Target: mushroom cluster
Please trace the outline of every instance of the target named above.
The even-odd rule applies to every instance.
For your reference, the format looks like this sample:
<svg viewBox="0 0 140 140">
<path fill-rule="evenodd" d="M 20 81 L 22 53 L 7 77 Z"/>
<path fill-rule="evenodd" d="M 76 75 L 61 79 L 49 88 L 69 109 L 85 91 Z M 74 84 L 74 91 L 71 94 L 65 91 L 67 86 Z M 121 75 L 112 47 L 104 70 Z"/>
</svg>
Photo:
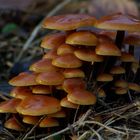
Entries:
<svg viewBox="0 0 140 140">
<path fill-rule="evenodd" d="M 104 98 L 110 94 L 131 94 L 135 92 L 140 92 L 140 78 L 136 78 L 139 76 L 139 60 L 135 58 L 135 52 L 134 54 L 135 46 L 140 46 L 140 34 L 136 34 L 132 32 L 140 32 L 140 20 L 136 19 L 134 16 L 117 13 L 112 15 L 103 17 L 98 20 L 91 16 L 83 14 L 73 14 L 48 17 L 43 23 L 43 28 L 57 30 L 57 33 L 46 35 L 41 42 L 41 46 L 44 50 L 45 54 L 43 55 L 42 59 L 32 64 L 29 68 L 29 72 L 23 72 L 10 80 L 8 83 L 14 87 L 10 93 L 11 99 L 0 103 L 0 113 L 9 113 L 13 115 L 4 123 L 6 128 L 22 131 L 24 130 L 23 123 L 34 125 L 39 122 L 38 127 L 54 127 L 59 126 L 59 118 L 63 118 L 69 115 L 73 115 L 72 111 L 80 106 L 92 106 L 97 102 L 99 98 Z M 16 115 L 20 116 L 21 122 L 17 121 Z M 40 122 L 39 121 L 42 115 L 47 115 Z M 130 93 L 129 90 L 134 91 Z"/>
</svg>

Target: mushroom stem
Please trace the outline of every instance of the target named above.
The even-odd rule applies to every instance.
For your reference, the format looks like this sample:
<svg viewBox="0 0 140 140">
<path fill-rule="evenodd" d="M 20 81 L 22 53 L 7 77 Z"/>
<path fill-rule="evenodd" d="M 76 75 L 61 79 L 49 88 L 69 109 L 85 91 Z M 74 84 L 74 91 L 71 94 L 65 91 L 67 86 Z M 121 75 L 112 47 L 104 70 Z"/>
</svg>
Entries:
<svg viewBox="0 0 140 140">
<path fill-rule="evenodd" d="M 122 49 L 121 48 L 125 34 L 125 31 L 119 30 L 121 31 L 117 31 L 116 38 L 115 42 L 118 47 L 118 48 Z"/>
</svg>

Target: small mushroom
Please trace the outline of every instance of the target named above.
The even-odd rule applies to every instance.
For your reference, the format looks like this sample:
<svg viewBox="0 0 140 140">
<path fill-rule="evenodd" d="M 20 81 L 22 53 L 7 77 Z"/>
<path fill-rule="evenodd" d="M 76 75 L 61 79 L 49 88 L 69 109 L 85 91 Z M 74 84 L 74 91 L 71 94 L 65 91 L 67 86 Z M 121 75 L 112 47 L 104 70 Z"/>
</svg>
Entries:
<svg viewBox="0 0 140 140">
<path fill-rule="evenodd" d="M 110 71 L 110 73 L 115 75 L 118 74 L 124 74 L 125 73 L 125 69 L 121 66 L 113 66 Z"/>
<path fill-rule="evenodd" d="M 102 82 L 108 82 L 113 80 L 113 76 L 110 74 L 106 73 L 102 73 L 98 75 L 96 80 Z"/>
</svg>

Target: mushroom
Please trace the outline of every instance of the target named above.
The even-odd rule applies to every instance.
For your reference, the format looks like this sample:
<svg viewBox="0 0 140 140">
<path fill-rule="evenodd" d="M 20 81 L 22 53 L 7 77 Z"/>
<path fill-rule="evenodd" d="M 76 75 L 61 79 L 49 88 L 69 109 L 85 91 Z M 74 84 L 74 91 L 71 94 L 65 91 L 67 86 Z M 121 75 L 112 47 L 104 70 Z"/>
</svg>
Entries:
<svg viewBox="0 0 140 140">
<path fill-rule="evenodd" d="M 45 85 L 59 85 L 63 83 L 64 79 L 64 78 L 63 74 L 59 72 L 52 71 L 50 72 L 45 72 L 41 73 L 36 77 L 36 81 L 38 84 Z"/>
<path fill-rule="evenodd" d="M 43 95 L 32 95 L 34 96 L 27 97 L 23 100 L 20 103 L 16 108 L 17 112 L 24 115 L 39 116 L 46 114 L 50 114 L 60 111 L 61 109 L 59 100 L 53 97 L 51 97 Z"/>
<path fill-rule="evenodd" d="M 96 80 L 102 82 L 108 82 L 113 80 L 113 76 L 110 74 L 104 73 L 102 73 L 98 75 Z"/>
<path fill-rule="evenodd" d="M 66 42 L 65 40 L 66 44 L 75 45 L 83 45 L 80 47 L 92 46 L 92 47 L 97 45 L 98 41 L 98 40 L 94 34 L 94 33 L 87 31 L 76 31 L 78 32 L 74 32 L 70 34 L 66 37 Z"/>
<path fill-rule="evenodd" d="M 53 58 L 52 64 L 55 66 L 62 68 L 78 68 L 82 66 L 82 61 L 77 58 L 74 54 L 67 54 L 59 56 L 54 59 Z"/>
<path fill-rule="evenodd" d="M 17 113 L 16 107 L 18 106 L 21 101 L 21 99 L 13 98 L 14 99 L 10 99 L 5 101 L 0 102 L 0 113 Z"/>
<path fill-rule="evenodd" d="M 42 26 L 45 28 L 52 29 L 63 30 L 67 31 L 76 29 L 82 27 L 89 26 L 93 26 L 94 22 L 95 24 L 96 19 L 94 17 L 84 14 L 66 14 L 68 15 L 64 15 L 49 17 L 47 17 L 44 22 Z"/>
<path fill-rule="evenodd" d="M 4 127 L 10 129 L 18 131 L 24 131 L 25 130 L 21 124 L 17 121 L 15 117 L 13 117 L 9 118 L 4 124 Z"/>
<path fill-rule="evenodd" d="M 40 118 L 37 116 L 35 116 L 23 115 L 23 117 L 22 121 L 27 124 L 31 124 L 34 125 L 38 123 Z"/>
<path fill-rule="evenodd" d="M 57 71 L 61 70 L 59 68 L 52 65 L 52 60 L 50 59 L 42 59 L 32 64 L 29 68 L 30 71 L 39 72 L 37 73 L 44 72 Z"/>
<path fill-rule="evenodd" d="M 46 116 L 51 117 L 58 118 L 62 118 L 66 117 L 66 115 L 65 111 L 61 109 L 61 110 L 57 112 L 52 114 L 49 114 Z M 61 106 L 61 103 L 60 104 Z"/>
<path fill-rule="evenodd" d="M 125 52 L 122 52 L 122 55 L 119 57 L 122 62 L 135 62 L 136 60 L 134 56 L 129 53 Z"/>
<path fill-rule="evenodd" d="M 57 49 L 52 49 L 48 51 L 43 57 L 43 59 L 54 59 L 59 56 L 57 54 Z"/>
<path fill-rule="evenodd" d="M 136 83 L 130 82 L 132 83 L 128 83 L 128 88 L 131 90 L 138 92 L 140 92 L 140 85 Z"/>
<path fill-rule="evenodd" d="M 113 66 L 110 71 L 110 73 L 115 75 L 118 74 L 124 74 L 125 73 L 125 69 L 121 66 Z"/>
<path fill-rule="evenodd" d="M 41 46 L 42 48 L 51 49 L 57 48 L 59 46 L 66 41 L 65 40 L 66 35 L 63 33 L 54 33 L 56 34 L 51 34 L 44 37 L 41 43 Z"/>
<path fill-rule="evenodd" d="M 67 97 L 63 97 L 65 98 L 61 99 L 60 104 L 62 107 L 68 108 L 77 109 L 79 105 L 71 102 L 69 101 L 68 101 Z"/>
<path fill-rule="evenodd" d="M 114 87 L 127 88 L 128 88 L 128 82 L 124 80 L 120 79 L 122 80 L 119 80 L 115 81 L 114 85 L 116 86 Z"/>
<path fill-rule="evenodd" d="M 15 87 L 15 89 L 14 87 L 10 93 L 10 97 L 11 96 L 15 98 L 23 99 L 29 96 L 33 95 L 31 89 L 28 88 L 30 87 Z"/>
<path fill-rule="evenodd" d="M 38 84 L 35 79 L 36 79 L 37 73 L 33 73 L 23 72 L 21 73 L 15 77 L 12 78 L 9 82 L 10 85 L 15 86 L 27 86 L 38 85 Z"/>
</svg>

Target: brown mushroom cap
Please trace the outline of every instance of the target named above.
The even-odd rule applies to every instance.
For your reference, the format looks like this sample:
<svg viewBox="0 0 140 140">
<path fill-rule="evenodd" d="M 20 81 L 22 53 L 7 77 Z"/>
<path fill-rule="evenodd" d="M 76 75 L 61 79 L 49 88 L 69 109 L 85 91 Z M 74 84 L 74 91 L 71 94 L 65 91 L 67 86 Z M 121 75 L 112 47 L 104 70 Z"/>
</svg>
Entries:
<svg viewBox="0 0 140 140">
<path fill-rule="evenodd" d="M 75 89 L 75 90 L 71 92 L 67 95 L 68 101 L 69 101 L 76 104 L 83 105 L 92 105 L 96 103 L 96 96 L 92 93 L 88 91 L 80 89 Z"/>
<path fill-rule="evenodd" d="M 62 73 L 53 71 L 51 72 L 44 72 L 39 74 L 36 78 L 37 83 L 41 84 L 42 85 L 59 85 L 63 83 L 64 79 L 64 77 Z"/>
<path fill-rule="evenodd" d="M 62 68 L 77 68 L 81 66 L 82 65 L 82 61 L 77 58 L 77 57 L 72 54 L 67 54 L 59 56 L 57 58 L 53 59 L 52 64 L 55 66 Z"/>
<path fill-rule="evenodd" d="M 47 117 L 45 118 L 40 122 L 39 127 L 54 127 L 59 126 L 59 122 L 55 119 L 50 117 Z"/>
<path fill-rule="evenodd" d="M 32 93 L 31 89 L 30 89 L 27 87 L 16 87 L 12 89 L 10 93 L 10 96 L 21 99 L 27 98 L 25 97 L 32 95 Z"/>
<path fill-rule="evenodd" d="M 59 55 L 63 55 L 73 53 L 74 51 L 74 47 L 70 45 L 66 44 L 63 44 L 59 46 L 57 50 L 57 54 Z"/>
<path fill-rule="evenodd" d="M 124 38 L 124 43 L 126 44 L 139 46 L 140 44 L 140 34 L 136 34 L 132 33 L 134 34 L 127 34 L 129 35 Z"/>
<path fill-rule="evenodd" d="M 95 50 L 96 54 L 100 55 L 111 56 L 121 56 L 121 51 L 120 50 L 114 43 L 110 42 L 101 42 L 103 43 L 99 43 L 96 47 Z"/>
<path fill-rule="evenodd" d="M 21 99 L 13 98 L 14 99 L 5 100 L 7 101 L 0 102 L 0 113 L 17 113 L 16 108 L 21 101 Z"/>
<path fill-rule="evenodd" d="M 69 101 L 68 100 L 66 96 L 65 98 L 61 99 L 60 104 L 62 107 L 70 108 L 77 109 L 78 108 L 78 104 L 73 103 Z"/>
<path fill-rule="evenodd" d="M 96 22 L 95 27 L 102 29 L 117 30 L 135 31 L 140 31 L 140 29 L 138 28 L 140 25 L 140 20 L 135 17 L 131 15 L 126 15 L 119 13 L 115 13 L 117 14 L 113 14 L 111 15 L 105 16 L 101 18 Z"/>
<path fill-rule="evenodd" d="M 44 37 L 41 43 L 41 47 L 43 48 L 50 49 L 58 48 L 58 46 L 59 46 L 66 41 L 65 40 L 66 35 L 63 33 L 58 33 L 54 34 L 48 35 Z"/>
<path fill-rule="evenodd" d="M 24 129 L 15 118 L 16 117 L 13 117 L 9 119 L 4 123 L 4 127 L 10 129 L 18 131 L 24 131 Z"/>
<path fill-rule="evenodd" d="M 102 73 L 97 76 L 97 81 L 106 82 L 112 81 L 113 80 L 113 76 L 110 74 L 104 73 Z"/>
<path fill-rule="evenodd" d="M 33 86 L 32 89 L 32 93 L 35 94 L 51 94 L 52 92 L 52 88 L 50 86 L 44 85 L 35 85 L 37 86 Z"/>
<path fill-rule="evenodd" d="M 74 68 L 76 69 L 72 68 L 74 69 L 65 69 L 63 72 L 64 77 L 66 78 L 70 78 L 79 77 L 84 78 L 85 76 L 84 72 L 80 69 L 76 68 L 78 69 Z"/>
<path fill-rule="evenodd" d="M 94 62 L 102 62 L 103 60 L 103 56 L 97 55 L 94 50 L 86 49 L 79 49 L 74 51 L 75 56 L 81 60 L 85 61 Z"/>
<path fill-rule="evenodd" d="M 61 110 L 59 99 L 58 101 L 56 98 L 52 97 L 50 97 L 42 95 L 32 95 L 34 96 L 27 97 L 23 100 L 20 103 L 16 108 L 17 112 L 24 115 L 39 116 L 41 115 L 54 113 L 60 110 Z"/>
<path fill-rule="evenodd" d="M 117 87 L 124 88 L 128 88 L 128 82 L 124 80 L 119 80 L 115 81 L 114 85 Z"/>
<path fill-rule="evenodd" d="M 94 17 L 84 14 L 66 14 L 68 15 L 63 15 L 50 17 L 46 18 L 46 19 L 43 24 L 43 27 L 46 28 L 50 29 L 63 30 L 73 30 L 79 28 L 79 27 L 92 26 L 95 22 L 96 21 Z"/>
<path fill-rule="evenodd" d="M 27 124 L 30 124 L 34 125 L 38 122 L 40 118 L 37 116 L 35 116 L 23 115 L 23 117 L 22 121 Z"/>
<path fill-rule="evenodd" d="M 31 65 L 29 68 L 30 71 L 39 72 L 37 73 L 42 72 L 56 71 L 57 71 L 60 69 L 52 65 L 52 60 L 50 59 L 42 59 L 38 61 Z"/>
<path fill-rule="evenodd" d="M 66 114 L 64 110 L 61 110 L 57 112 L 52 114 L 48 114 L 47 116 L 49 117 L 62 118 L 66 117 Z"/>
<path fill-rule="evenodd" d="M 67 36 L 66 41 L 64 41 L 68 44 L 75 45 L 82 45 L 89 46 L 93 46 L 97 45 L 98 41 L 98 40 L 95 35 L 91 32 L 87 31 L 77 31 L 79 32 L 75 32 Z"/>
<path fill-rule="evenodd" d="M 68 93 L 73 91 L 74 90 L 78 88 L 81 89 L 85 89 L 86 88 L 86 84 L 84 80 L 80 78 L 73 78 L 69 79 L 65 79 L 62 86 L 64 90 Z"/>
<path fill-rule="evenodd" d="M 128 83 L 128 88 L 131 90 L 133 90 L 137 92 L 140 92 L 140 85 L 136 83 Z"/>
<path fill-rule="evenodd" d="M 115 93 L 121 95 L 122 94 L 126 94 L 128 90 L 127 88 L 121 88 L 119 87 L 115 89 Z"/>
<path fill-rule="evenodd" d="M 122 62 L 135 62 L 136 60 L 134 56 L 133 55 L 126 52 L 122 52 L 122 56 L 121 54 L 120 59 Z"/>
<path fill-rule="evenodd" d="M 51 49 L 53 50 L 49 50 L 43 57 L 43 59 L 54 59 L 59 56 L 57 54 L 57 49 Z"/>
<path fill-rule="evenodd" d="M 113 66 L 110 71 L 111 74 L 124 74 L 125 73 L 125 69 L 123 67 L 119 66 Z"/>
<path fill-rule="evenodd" d="M 23 73 L 21 73 L 15 77 L 12 78 L 9 82 L 10 85 L 15 86 L 27 86 L 38 85 L 38 84 L 35 79 L 36 79 L 37 74 L 35 73 L 21 72 Z"/>
<path fill-rule="evenodd" d="M 97 95 L 99 98 L 103 98 L 106 97 L 106 93 L 105 92 L 103 89 L 99 89 L 97 93 Z"/>
</svg>

